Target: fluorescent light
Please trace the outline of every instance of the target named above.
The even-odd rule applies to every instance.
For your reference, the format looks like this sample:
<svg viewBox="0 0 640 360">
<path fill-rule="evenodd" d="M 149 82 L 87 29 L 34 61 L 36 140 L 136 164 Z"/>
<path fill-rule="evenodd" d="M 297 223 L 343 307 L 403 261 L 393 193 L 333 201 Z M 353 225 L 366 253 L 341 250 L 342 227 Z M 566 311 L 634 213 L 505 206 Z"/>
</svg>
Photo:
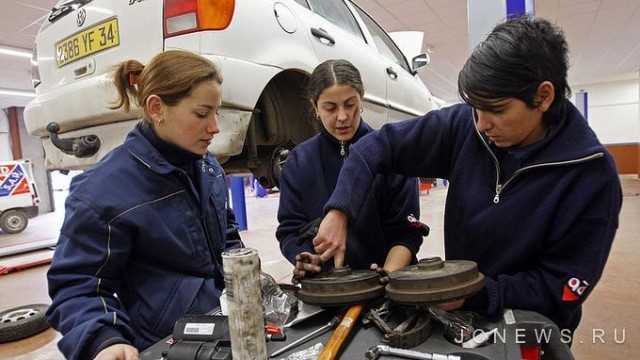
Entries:
<svg viewBox="0 0 640 360">
<path fill-rule="evenodd" d="M 35 92 L 22 90 L 12 89 L 0 88 L 0 95 L 13 96 L 36 97 Z"/>
<path fill-rule="evenodd" d="M 29 58 L 29 60 L 32 56 L 32 51 L 26 49 L 4 45 L 0 45 L 0 54 L 8 55 L 13 56 Z"/>
</svg>

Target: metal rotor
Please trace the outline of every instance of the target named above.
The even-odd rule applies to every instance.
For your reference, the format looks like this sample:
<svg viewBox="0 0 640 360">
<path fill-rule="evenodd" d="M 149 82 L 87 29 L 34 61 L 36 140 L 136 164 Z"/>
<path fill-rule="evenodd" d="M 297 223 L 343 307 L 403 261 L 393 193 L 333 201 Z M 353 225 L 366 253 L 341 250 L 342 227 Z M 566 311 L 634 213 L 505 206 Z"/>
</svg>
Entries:
<svg viewBox="0 0 640 360">
<path fill-rule="evenodd" d="M 478 271 L 476 263 L 471 261 L 461 260 L 452 260 L 444 261 L 438 257 L 432 257 L 419 260 L 418 264 L 409 266 L 390 273 L 389 282 L 386 288 L 387 297 L 392 301 L 402 304 L 427 306 L 466 298 L 480 291 L 484 286 L 484 275 Z"/>
<path fill-rule="evenodd" d="M 344 306 L 374 299 L 384 295 L 384 286 L 380 284 L 380 276 L 377 272 L 368 270 L 353 270 L 348 267 L 342 267 L 319 273 L 315 277 L 300 279 L 301 289 L 297 291 L 297 296 L 302 302 L 320 306 Z"/>
</svg>

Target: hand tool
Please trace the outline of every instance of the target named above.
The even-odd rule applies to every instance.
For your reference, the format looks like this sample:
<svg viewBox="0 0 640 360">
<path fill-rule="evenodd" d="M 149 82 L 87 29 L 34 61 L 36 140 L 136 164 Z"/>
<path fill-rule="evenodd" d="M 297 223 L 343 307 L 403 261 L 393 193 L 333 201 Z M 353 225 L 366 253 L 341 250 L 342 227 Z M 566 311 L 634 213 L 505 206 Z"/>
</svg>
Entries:
<svg viewBox="0 0 640 360">
<path fill-rule="evenodd" d="M 492 337 L 498 330 L 498 328 L 495 328 L 490 331 L 486 332 L 485 331 L 481 331 L 469 340 L 462 343 L 462 348 L 475 348 L 479 347 L 488 342 Z"/>
<path fill-rule="evenodd" d="M 350 332 L 365 306 L 365 303 L 359 303 L 351 306 L 327 343 L 323 350 L 319 355 L 318 360 L 332 360 L 336 358 L 342 344 Z"/>
<path fill-rule="evenodd" d="M 282 334 L 282 329 L 278 326 L 274 324 L 268 323 L 265 325 L 266 333 L 269 334 Z"/>
<path fill-rule="evenodd" d="M 383 355 L 390 355 L 410 359 L 415 359 L 434 360 L 438 359 L 445 360 L 461 360 L 461 356 L 455 355 L 432 354 L 426 353 L 410 350 L 394 348 L 387 345 L 377 345 L 368 349 L 365 354 L 365 359 L 370 360 L 375 360 L 379 358 Z"/>
<path fill-rule="evenodd" d="M 341 322 L 343 315 L 338 315 L 333 318 L 326 324 L 312 332 L 285 346 L 275 351 L 268 357 L 273 358 L 296 347 L 301 344 L 316 337 L 321 335 L 338 326 Z"/>
</svg>

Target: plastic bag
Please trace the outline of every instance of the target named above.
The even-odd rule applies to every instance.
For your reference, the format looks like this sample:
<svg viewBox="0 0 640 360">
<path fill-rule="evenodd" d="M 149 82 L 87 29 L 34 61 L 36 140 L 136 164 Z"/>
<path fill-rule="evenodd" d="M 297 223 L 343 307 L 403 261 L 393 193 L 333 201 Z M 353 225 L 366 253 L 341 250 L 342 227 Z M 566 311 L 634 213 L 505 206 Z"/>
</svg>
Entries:
<svg viewBox="0 0 640 360">
<path fill-rule="evenodd" d="M 261 285 L 263 300 L 265 322 L 273 324 L 283 329 L 292 312 L 297 306 L 298 299 L 294 296 L 292 296 L 283 291 L 271 275 L 261 271 Z"/>
<path fill-rule="evenodd" d="M 428 309 L 433 319 L 443 324 L 444 325 L 443 334 L 444 336 L 449 342 L 460 345 L 465 342 L 471 339 L 475 330 L 472 324 L 473 318 L 471 314 L 467 312 L 447 312 L 431 306 Z"/>
</svg>

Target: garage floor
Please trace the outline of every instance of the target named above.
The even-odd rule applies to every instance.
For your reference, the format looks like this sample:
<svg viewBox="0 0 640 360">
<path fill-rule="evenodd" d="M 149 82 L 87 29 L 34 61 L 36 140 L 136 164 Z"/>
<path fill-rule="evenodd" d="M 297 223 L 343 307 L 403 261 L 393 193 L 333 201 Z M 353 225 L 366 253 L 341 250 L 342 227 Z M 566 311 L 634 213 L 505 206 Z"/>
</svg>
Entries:
<svg viewBox="0 0 640 360">
<path fill-rule="evenodd" d="M 575 335 L 572 348 L 576 359 L 636 359 L 640 353 L 640 344 L 637 340 L 640 330 L 640 279 L 637 261 L 640 251 L 640 180 L 635 175 L 625 175 L 620 177 L 623 181 L 624 199 L 620 227 L 604 274 L 600 282 L 586 303 L 582 322 Z M 281 256 L 274 234 L 277 225 L 276 214 L 278 203 L 278 194 L 270 194 L 266 197 L 258 198 L 248 191 L 246 199 L 249 230 L 240 233 L 247 246 L 255 248 L 259 251 L 264 271 L 283 282 L 289 282 L 292 266 Z M 47 264 L 0 275 L 0 311 L 27 304 L 50 303 L 47 292 L 46 279 Z M 432 230 L 420 252 L 418 257 L 443 256 L 442 233 L 443 207 L 447 189 L 440 184 L 421 196 L 421 220 L 429 224 Z M 0 345 L 0 359 L 33 360 L 53 360 L 64 359 L 55 346 L 60 334 L 50 329 L 30 338 Z M 0 250 L 9 245 L 55 239 L 63 218 L 63 206 L 64 192 L 55 192 L 58 211 L 41 215 L 31 220 L 29 227 L 22 234 L 12 235 L 0 233 Z M 0 258 L 1 262 L 12 258 Z"/>
</svg>

